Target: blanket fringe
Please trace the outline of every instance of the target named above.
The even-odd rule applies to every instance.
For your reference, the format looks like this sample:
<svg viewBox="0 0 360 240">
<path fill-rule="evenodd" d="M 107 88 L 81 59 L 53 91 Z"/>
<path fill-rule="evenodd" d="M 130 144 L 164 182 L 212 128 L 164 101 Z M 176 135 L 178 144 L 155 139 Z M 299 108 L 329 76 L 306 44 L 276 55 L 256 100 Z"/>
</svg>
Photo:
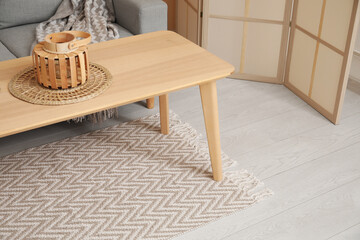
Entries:
<svg viewBox="0 0 360 240">
<path fill-rule="evenodd" d="M 67 121 L 70 123 L 70 122 L 81 123 L 85 121 L 88 121 L 92 123 L 100 123 L 112 118 L 118 118 L 118 108 L 112 108 L 114 109 L 110 109 L 99 112 L 93 114 L 85 115 L 87 116 L 78 117 Z"/>
</svg>

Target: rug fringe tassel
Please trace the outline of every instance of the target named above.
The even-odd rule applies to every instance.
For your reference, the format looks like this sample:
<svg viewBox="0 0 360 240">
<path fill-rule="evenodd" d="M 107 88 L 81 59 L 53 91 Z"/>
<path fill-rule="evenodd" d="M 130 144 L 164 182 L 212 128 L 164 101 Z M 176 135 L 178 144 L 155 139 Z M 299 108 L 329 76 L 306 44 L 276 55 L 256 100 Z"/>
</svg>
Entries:
<svg viewBox="0 0 360 240">
<path fill-rule="evenodd" d="M 248 172 L 247 170 L 227 171 L 225 170 L 233 167 L 237 165 L 237 162 L 233 160 L 226 154 L 222 151 L 222 160 L 224 172 L 224 176 L 229 179 L 241 188 L 244 192 L 244 194 L 248 195 L 252 200 L 260 201 L 274 194 L 272 190 L 264 187 L 264 183 L 255 177 L 254 174 Z M 203 140 L 202 135 L 197 132 L 189 123 L 182 122 L 178 115 L 171 111 L 169 115 L 170 121 L 170 131 L 174 131 L 182 137 L 189 145 L 194 146 L 199 153 L 206 158 L 210 158 L 207 141 Z M 159 118 L 161 115 L 157 114 L 152 116 L 155 118 Z M 209 163 L 209 170 L 211 170 L 211 167 Z"/>
<path fill-rule="evenodd" d="M 242 169 L 241 170 L 235 171 L 229 171 L 225 172 L 226 177 L 227 177 L 238 186 L 249 196 L 253 199 L 259 201 L 263 200 L 264 199 L 269 196 L 273 195 L 274 193 L 273 191 L 267 188 L 265 188 L 264 183 L 255 177 L 253 173 L 250 173 L 246 170 Z"/>
</svg>

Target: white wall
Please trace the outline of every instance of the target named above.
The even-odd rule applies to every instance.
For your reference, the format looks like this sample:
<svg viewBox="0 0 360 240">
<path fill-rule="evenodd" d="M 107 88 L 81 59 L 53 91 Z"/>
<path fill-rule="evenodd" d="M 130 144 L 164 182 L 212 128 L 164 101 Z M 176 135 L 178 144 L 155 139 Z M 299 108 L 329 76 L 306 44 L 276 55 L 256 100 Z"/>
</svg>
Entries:
<svg viewBox="0 0 360 240">
<path fill-rule="evenodd" d="M 360 56 L 354 54 L 353 57 L 350 73 L 350 78 L 352 79 L 360 82 Z M 360 30 L 359 28 L 357 35 L 357 37 L 355 45 L 355 50 L 359 52 L 360 52 Z"/>
</svg>

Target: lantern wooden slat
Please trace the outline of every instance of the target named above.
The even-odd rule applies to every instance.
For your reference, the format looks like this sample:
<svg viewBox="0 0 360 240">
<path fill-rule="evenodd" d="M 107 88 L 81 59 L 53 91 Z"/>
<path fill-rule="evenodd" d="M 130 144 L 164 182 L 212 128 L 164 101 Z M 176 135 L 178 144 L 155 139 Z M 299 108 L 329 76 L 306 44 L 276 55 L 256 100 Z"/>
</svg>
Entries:
<svg viewBox="0 0 360 240">
<path fill-rule="evenodd" d="M 40 70 L 39 63 L 39 57 L 35 52 L 35 56 L 36 70 L 36 74 L 38 83 L 41 84 Z"/>
<path fill-rule="evenodd" d="M 75 55 L 71 54 L 69 57 L 70 68 L 71 80 L 71 87 L 76 87 L 77 85 L 77 77 L 76 64 Z"/>
<path fill-rule="evenodd" d="M 38 80 L 38 79 L 36 71 L 36 65 L 37 65 L 35 61 L 35 54 L 33 51 L 32 55 L 32 59 L 35 72 L 35 78 L 37 82 Z"/>
<path fill-rule="evenodd" d="M 63 55 L 59 55 L 59 63 L 60 67 L 59 68 L 61 83 L 62 88 L 66 89 L 67 87 L 68 89 L 67 67 L 66 60 L 64 56 Z"/>
<path fill-rule="evenodd" d="M 87 48 L 85 45 L 91 41 L 91 37 L 88 33 L 76 31 L 69 31 L 58 33 L 50 34 L 46 36 L 45 41 L 38 44 L 34 47 L 33 54 L 33 63 L 36 70 L 36 77 L 39 84 L 52 89 L 65 89 L 75 87 L 85 83 L 90 75 L 89 60 Z M 83 37 L 83 40 L 76 40 L 76 37 Z"/>
<path fill-rule="evenodd" d="M 55 60 L 53 59 L 48 59 L 49 76 L 51 84 L 51 87 L 56 89 L 58 88 L 56 78 L 56 77 Z"/>
<path fill-rule="evenodd" d="M 88 55 L 88 49 L 85 49 L 85 55 L 86 69 L 89 70 L 90 69 L 89 65 L 90 66 Z M 87 75 L 87 78 L 89 78 L 89 75 Z M 86 72 L 89 73 L 89 71 Z"/>
<path fill-rule="evenodd" d="M 83 83 L 85 82 L 87 77 L 86 78 L 85 67 L 85 61 L 84 54 L 79 54 L 79 62 L 81 74 L 81 82 Z"/>
<path fill-rule="evenodd" d="M 41 74 L 41 78 L 44 79 L 48 79 L 47 73 L 47 69 L 45 57 L 42 56 L 43 57 L 40 57 Z M 48 82 L 46 81 L 42 83 L 45 85 L 43 86 L 48 87 Z"/>
</svg>

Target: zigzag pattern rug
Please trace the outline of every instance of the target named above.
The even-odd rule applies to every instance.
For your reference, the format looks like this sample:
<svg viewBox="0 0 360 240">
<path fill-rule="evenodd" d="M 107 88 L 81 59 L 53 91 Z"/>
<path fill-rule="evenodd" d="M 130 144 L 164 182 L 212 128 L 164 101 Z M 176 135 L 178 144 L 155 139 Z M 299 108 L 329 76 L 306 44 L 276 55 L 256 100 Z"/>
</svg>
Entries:
<svg viewBox="0 0 360 240">
<path fill-rule="evenodd" d="M 159 239 L 168 239 L 249 206 L 271 195 L 271 191 L 261 186 L 257 179 L 246 171 L 226 172 L 222 182 L 213 181 L 206 142 L 201 141 L 200 137 L 192 127 L 180 121 L 176 114 L 170 113 L 170 135 L 160 135 L 159 115 L 152 116 L 33 148 L 0 158 L 0 239 Z M 224 169 L 229 167 L 234 163 L 223 153 Z"/>
</svg>

